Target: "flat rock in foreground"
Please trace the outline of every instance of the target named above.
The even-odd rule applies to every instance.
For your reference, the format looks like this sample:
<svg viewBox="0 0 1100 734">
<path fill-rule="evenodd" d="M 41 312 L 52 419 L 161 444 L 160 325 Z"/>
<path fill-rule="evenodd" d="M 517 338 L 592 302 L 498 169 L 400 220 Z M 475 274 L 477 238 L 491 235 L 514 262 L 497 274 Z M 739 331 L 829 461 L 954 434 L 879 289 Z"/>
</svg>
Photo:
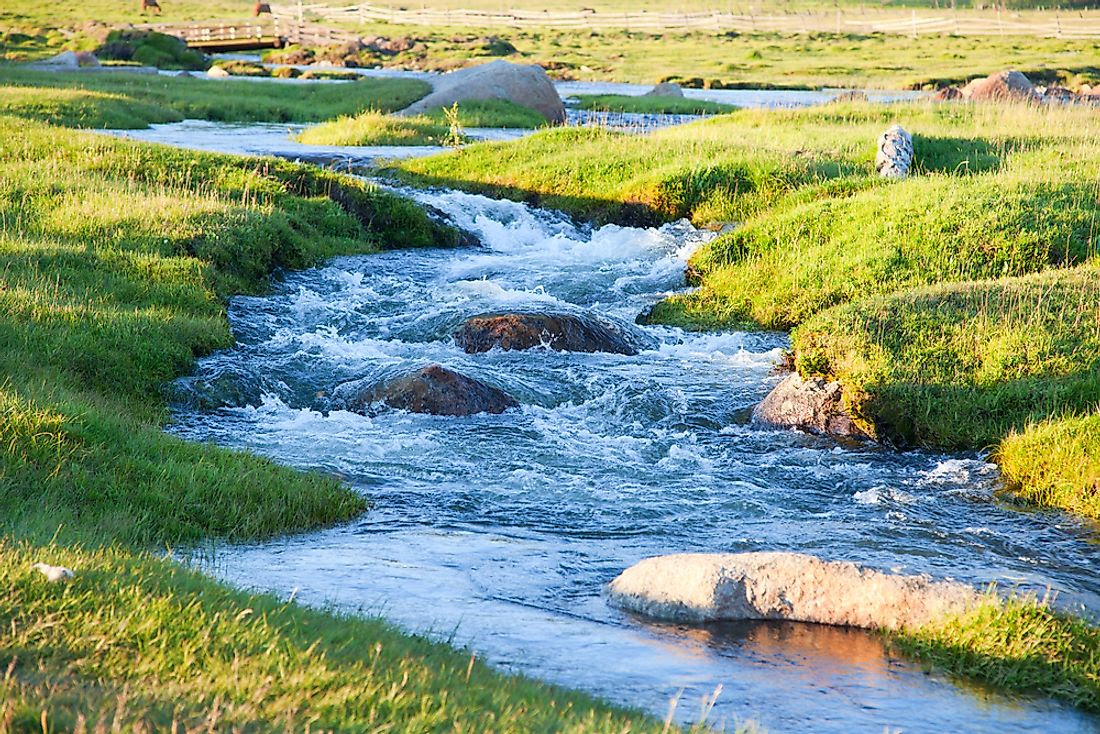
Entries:
<svg viewBox="0 0 1100 734">
<path fill-rule="evenodd" d="M 594 319 L 568 314 L 518 313 L 500 314 L 486 314 L 470 317 L 454 335 L 455 341 L 467 353 L 485 352 L 495 348 L 506 350 L 524 350 L 544 346 L 557 351 L 582 352 L 587 353 L 602 352 L 636 356 L 638 350 L 624 334 L 613 326 Z"/>
<path fill-rule="evenodd" d="M 760 552 L 735 554 L 678 554 L 649 558 L 627 569 L 607 586 L 606 595 L 611 605 L 652 618 L 683 623 L 699 623 L 728 620 L 784 620 L 872 629 L 915 628 L 965 611 L 980 598 L 970 586 L 953 582 L 935 581 L 926 576 L 901 576 L 863 568 L 852 563 L 825 561 L 810 555 L 782 552 Z"/>
<path fill-rule="evenodd" d="M 501 413 L 508 409 L 519 405 L 515 399 L 501 390 L 438 365 L 431 365 L 413 373 L 378 382 L 360 380 L 339 385 L 333 392 L 333 400 L 336 405 L 355 412 L 369 414 L 380 406 L 417 413 L 450 416 L 467 416 L 479 413 Z"/>
<path fill-rule="evenodd" d="M 775 387 L 754 409 L 752 416 L 754 422 L 777 426 L 796 428 L 815 434 L 864 439 L 869 437 L 853 421 L 844 403 L 841 384 L 820 378 L 803 379 L 798 373 L 792 373 Z"/>
<path fill-rule="evenodd" d="M 457 102 L 460 106 L 463 101 L 497 99 L 509 101 L 521 106 L 536 110 L 552 124 L 559 124 L 565 121 L 564 107 L 555 87 L 543 69 L 537 65 L 522 65 L 500 60 L 449 73 L 433 81 L 434 88 L 431 93 L 399 113 L 403 115 L 419 114 L 438 107 L 449 107 Z"/>
</svg>

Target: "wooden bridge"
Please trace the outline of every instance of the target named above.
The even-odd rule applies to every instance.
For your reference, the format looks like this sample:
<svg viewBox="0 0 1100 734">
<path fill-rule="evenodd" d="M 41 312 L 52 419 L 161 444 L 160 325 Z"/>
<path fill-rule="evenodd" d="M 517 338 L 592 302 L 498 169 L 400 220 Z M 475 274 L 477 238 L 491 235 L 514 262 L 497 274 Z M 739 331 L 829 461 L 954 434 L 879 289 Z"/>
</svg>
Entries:
<svg viewBox="0 0 1100 734">
<path fill-rule="evenodd" d="M 347 44 L 360 40 L 357 34 L 311 23 L 301 22 L 278 16 L 270 16 L 252 19 L 209 21 L 190 23 L 178 23 L 148 24 L 141 27 L 182 38 L 189 47 L 206 51 L 239 51 L 281 47 L 291 44 L 315 47 Z"/>
</svg>

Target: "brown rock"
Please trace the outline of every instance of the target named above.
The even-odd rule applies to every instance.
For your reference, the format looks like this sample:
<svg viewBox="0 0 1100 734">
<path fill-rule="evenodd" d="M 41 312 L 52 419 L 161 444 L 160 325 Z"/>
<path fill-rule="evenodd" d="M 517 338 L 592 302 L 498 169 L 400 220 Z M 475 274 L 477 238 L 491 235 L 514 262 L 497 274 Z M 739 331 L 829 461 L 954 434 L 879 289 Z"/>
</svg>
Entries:
<svg viewBox="0 0 1100 734">
<path fill-rule="evenodd" d="M 432 365 L 413 373 L 381 382 L 357 381 L 341 384 L 333 392 L 334 403 L 351 411 L 369 414 L 378 405 L 416 413 L 451 416 L 467 416 L 484 412 L 498 414 L 520 404 L 505 392 L 484 383 L 438 365 Z"/>
<path fill-rule="evenodd" d="M 936 91 L 932 98 L 934 101 L 950 101 L 959 100 L 964 98 L 962 91 L 956 87 L 945 87 Z"/>
<path fill-rule="evenodd" d="M 964 87 L 961 91 L 964 97 L 973 101 L 1035 101 L 1039 98 L 1034 87 L 1025 75 L 1017 70 L 999 72 L 983 78 L 973 80 Z"/>
<path fill-rule="evenodd" d="M 798 373 L 792 373 L 775 387 L 753 410 L 753 420 L 760 423 L 796 428 L 815 434 L 857 438 L 869 438 L 854 422 L 844 404 L 842 387 L 838 382 L 829 382 L 822 378 L 803 379 Z"/>
<path fill-rule="evenodd" d="M 624 335 L 613 327 L 597 321 L 567 314 L 508 313 L 480 315 L 470 318 L 454 336 L 456 343 L 468 353 L 485 352 L 497 347 L 506 350 L 523 350 L 544 346 L 559 351 L 586 352 L 605 352 L 629 355 L 637 354 L 637 350 Z"/>
</svg>

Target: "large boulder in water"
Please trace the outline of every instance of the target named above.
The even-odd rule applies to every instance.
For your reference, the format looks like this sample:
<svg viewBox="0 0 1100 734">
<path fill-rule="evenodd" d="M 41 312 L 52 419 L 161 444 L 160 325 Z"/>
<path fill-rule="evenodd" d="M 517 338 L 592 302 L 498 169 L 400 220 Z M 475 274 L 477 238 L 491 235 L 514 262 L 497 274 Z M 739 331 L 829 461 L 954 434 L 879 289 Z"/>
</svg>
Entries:
<svg viewBox="0 0 1100 734">
<path fill-rule="evenodd" d="M 796 428 L 812 433 L 854 438 L 869 438 L 854 422 L 844 403 L 842 385 L 819 378 L 812 378 L 805 380 L 796 372 L 791 374 L 781 382 L 754 408 L 752 417 L 755 422 L 778 426 Z"/>
<path fill-rule="evenodd" d="M 604 352 L 635 356 L 639 352 L 626 336 L 615 327 L 592 319 L 568 314 L 506 313 L 478 315 L 468 319 L 454 335 L 456 343 L 469 354 L 483 352 L 496 348 L 507 350 L 523 350 L 544 346 L 554 350 L 591 353 Z"/>
<path fill-rule="evenodd" d="M 964 97 L 972 101 L 1020 101 L 1031 102 L 1038 101 L 1039 97 L 1034 87 L 1028 78 L 1019 71 L 1010 70 L 996 73 L 986 77 L 973 80 L 963 87 L 961 92 Z"/>
<path fill-rule="evenodd" d="M 915 628 L 965 611 L 980 598 L 969 585 L 930 579 L 926 576 L 901 576 L 863 568 L 848 562 L 828 562 L 810 555 L 782 552 L 759 552 L 735 554 L 680 554 L 648 558 L 629 568 L 609 584 L 605 594 L 613 606 L 653 618 L 684 623 L 701 623 L 726 620 L 784 620 L 875 629 Z"/>
<path fill-rule="evenodd" d="M 564 106 L 552 82 L 541 67 L 534 65 L 521 65 L 502 60 L 498 60 L 450 73 L 435 80 L 433 92 L 399 113 L 403 115 L 419 114 L 438 107 L 449 107 L 457 102 L 461 106 L 462 101 L 498 99 L 509 101 L 521 106 L 536 110 L 552 123 L 557 124 L 565 121 Z"/>
<path fill-rule="evenodd" d="M 369 414 L 378 404 L 415 413 L 451 416 L 467 416 L 483 412 L 498 414 L 519 405 L 515 399 L 501 390 L 438 365 L 432 365 L 412 373 L 378 382 L 367 379 L 339 385 L 333 392 L 333 404 L 352 411 Z"/>
</svg>

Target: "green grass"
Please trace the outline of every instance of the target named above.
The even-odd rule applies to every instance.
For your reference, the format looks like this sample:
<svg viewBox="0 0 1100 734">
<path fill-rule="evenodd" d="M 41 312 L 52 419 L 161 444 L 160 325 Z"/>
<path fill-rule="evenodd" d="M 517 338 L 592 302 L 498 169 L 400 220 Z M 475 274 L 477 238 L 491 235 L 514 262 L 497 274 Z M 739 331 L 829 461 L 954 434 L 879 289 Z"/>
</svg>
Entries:
<svg viewBox="0 0 1100 734">
<path fill-rule="evenodd" d="M 577 95 L 577 107 L 583 110 L 651 114 L 702 115 L 726 113 L 738 109 L 734 106 L 709 101 L 665 96 L 637 96 L 608 94 L 610 95 Z"/>
<path fill-rule="evenodd" d="M 462 127 L 516 128 L 523 129 L 533 129 L 546 126 L 549 122 L 542 114 L 534 110 L 506 100 L 492 99 L 488 100 L 469 100 L 458 104 L 458 121 Z M 425 112 L 425 116 L 438 122 L 446 123 L 446 112 L 438 106 Z"/>
<path fill-rule="evenodd" d="M 458 243 L 456 234 L 429 221 L 416 205 L 346 178 L 278 161 L 225 158 L 165 148 L 130 145 L 6 118 L 0 241 L 0 388 L 4 453 L 0 457 L 0 526 L 10 531 L 51 531 L 60 525 L 137 545 L 193 540 L 208 536 L 259 537 L 298 527 L 344 519 L 362 508 L 362 501 L 321 476 L 303 479 L 255 457 L 229 454 L 162 435 L 163 384 L 190 369 L 196 356 L 231 344 L 222 301 L 229 293 L 258 291 L 276 268 L 301 268 L 336 253 L 374 251 L 383 247 Z"/>
<path fill-rule="evenodd" d="M 447 145 L 450 137 L 449 125 L 439 123 L 425 116 L 399 117 L 375 111 L 367 111 L 354 116 L 342 117 L 306 129 L 297 136 L 298 141 L 306 144 L 346 146 L 433 146 Z"/>
<path fill-rule="evenodd" d="M 40 731 L 72 731 L 81 724 L 91 731 L 100 723 L 128 731 L 137 729 L 197 731 L 377 731 L 658 732 L 662 725 L 642 713 L 615 708 L 579 693 L 496 672 L 464 652 L 399 631 L 379 620 L 311 610 L 268 595 L 253 595 L 224 587 L 171 561 L 121 549 L 81 550 L 53 545 L 37 546 L 0 539 L 0 580 L 6 591 L 0 614 L 0 710 L 0 733 Z M 51 586 L 29 566 L 44 556 L 75 569 L 77 577 L 65 586 Z"/>
<path fill-rule="evenodd" d="M 1092 413 L 1100 403 L 1100 268 L 1090 264 L 1075 268 L 1051 270 L 1034 275 L 938 285 L 855 301 L 823 312 L 800 325 L 791 335 L 797 362 L 804 372 L 828 374 L 842 381 L 854 409 L 876 435 L 902 445 L 921 445 L 958 449 L 986 447 L 1051 416 Z"/>
<path fill-rule="evenodd" d="M 99 128 L 142 128 L 151 123 L 171 122 L 187 118 L 232 122 L 308 122 L 325 120 L 342 114 L 350 115 L 366 109 L 398 110 L 417 100 L 430 90 L 427 84 L 416 80 L 366 79 L 346 84 L 290 85 L 261 82 L 178 78 L 138 74 L 59 74 L 0 67 L 0 113 L 72 127 Z"/>
<path fill-rule="evenodd" d="M 1047 694 L 1090 711 L 1100 711 L 1100 670 L 1097 653 L 1100 648 L 1100 628 L 1072 615 L 1052 610 L 1046 601 L 1030 597 L 1013 597 L 1001 603 L 987 602 L 958 618 L 890 635 L 890 639 L 901 653 L 916 657 L 935 667 L 966 679 L 982 681 L 1003 691 Z"/>
<path fill-rule="evenodd" d="M 1019 497 L 1034 504 L 1062 508 L 1095 519 L 1100 519 L 1100 403 L 1091 415 L 1056 418 L 1031 423 L 1010 433 L 997 447 L 997 461 L 1008 484 Z"/>
</svg>

